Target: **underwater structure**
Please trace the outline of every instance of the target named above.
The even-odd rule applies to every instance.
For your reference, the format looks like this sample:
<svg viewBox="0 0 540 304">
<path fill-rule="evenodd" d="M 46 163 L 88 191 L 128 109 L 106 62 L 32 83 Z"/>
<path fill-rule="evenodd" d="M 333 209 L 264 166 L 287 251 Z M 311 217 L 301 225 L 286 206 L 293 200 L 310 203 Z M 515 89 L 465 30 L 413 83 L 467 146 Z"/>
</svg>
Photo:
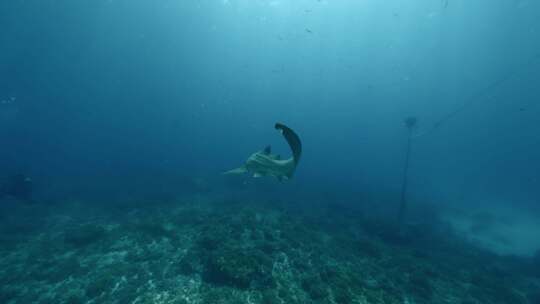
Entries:
<svg viewBox="0 0 540 304">
<path fill-rule="evenodd" d="M 405 157 L 405 161 L 403 171 L 402 184 L 400 198 L 400 203 L 398 213 L 398 223 L 402 223 L 407 207 L 407 200 L 406 196 L 408 183 L 408 175 L 410 159 L 411 145 L 412 140 L 413 136 L 413 131 L 417 124 L 417 117 L 409 117 L 405 119 L 404 124 L 408 131 L 407 136 L 407 140 Z"/>
</svg>

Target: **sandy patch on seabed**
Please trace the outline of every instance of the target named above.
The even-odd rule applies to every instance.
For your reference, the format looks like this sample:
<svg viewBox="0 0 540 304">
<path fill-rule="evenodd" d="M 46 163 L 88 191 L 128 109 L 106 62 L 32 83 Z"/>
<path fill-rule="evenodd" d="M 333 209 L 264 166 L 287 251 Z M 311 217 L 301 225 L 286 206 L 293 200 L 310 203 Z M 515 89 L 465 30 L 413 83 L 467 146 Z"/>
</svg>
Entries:
<svg viewBox="0 0 540 304">
<path fill-rule="evenodd" d="M 444 211 L 442 217 L 446 221 L 460 234 L 469 240 L 474 244 L 498 254 L 503 255 L 533 256 L 540 251 L 540 214 L 521 208 L 510 206 L 485 206 L 468 209 L 463 208 Z"/>
</svg>

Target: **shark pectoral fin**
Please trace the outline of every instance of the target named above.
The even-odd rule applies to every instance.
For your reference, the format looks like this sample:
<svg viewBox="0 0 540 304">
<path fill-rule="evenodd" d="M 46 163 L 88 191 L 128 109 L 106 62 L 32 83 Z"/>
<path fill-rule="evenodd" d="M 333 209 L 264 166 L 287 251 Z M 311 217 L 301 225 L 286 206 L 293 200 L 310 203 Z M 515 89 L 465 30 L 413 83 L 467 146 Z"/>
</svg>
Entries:
<svg viewBox="0 0 540 304">
<path fill-rule="evenodd" d="M 222 174 L 227 175 L 234 174 L 238 175 L 239 174 L 243 174 L 247 172 L 248 171 L 246 167 L 244 166 L 242 166 L 225 172 Z"/>
</svg>

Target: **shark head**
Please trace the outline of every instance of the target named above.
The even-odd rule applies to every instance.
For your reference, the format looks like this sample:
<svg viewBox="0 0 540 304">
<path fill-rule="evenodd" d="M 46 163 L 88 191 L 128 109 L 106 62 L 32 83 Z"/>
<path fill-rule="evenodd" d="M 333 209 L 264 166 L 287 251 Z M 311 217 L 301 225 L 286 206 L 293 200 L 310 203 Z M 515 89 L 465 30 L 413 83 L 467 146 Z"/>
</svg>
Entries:
<svg viewBox="0 0 540 304">
<path fill-rule="evenodd" d="M 256 152 L 249 156 L 244 165 L 238 168 L 223 173 L 225 174 L 240 174 L 249 173 L 253 174 L 253 177 L 271 176 L 281 180 L 288 180 L 293 176 L 300 159 L 302 151 L 302 147 L 300 139 L 296 133 L 293 130 L 282 124 L 276 123 L 275 128 L 281 132 L 281 133 L 287 141 L 292 151 L 292 157 L 282 160 L 280 156 L 272 153 L 270 145 L 263 150 Z"/>
</svg>

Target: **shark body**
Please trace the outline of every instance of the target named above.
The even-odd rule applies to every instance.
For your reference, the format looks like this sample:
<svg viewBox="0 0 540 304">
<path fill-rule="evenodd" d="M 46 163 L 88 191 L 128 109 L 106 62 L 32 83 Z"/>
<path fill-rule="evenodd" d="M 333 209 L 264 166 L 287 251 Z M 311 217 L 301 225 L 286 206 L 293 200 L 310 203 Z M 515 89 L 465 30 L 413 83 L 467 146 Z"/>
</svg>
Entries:
<svg viewBox="0 0 540 304">
<path fill-rule="evenodd" d="M 242 174 L 249 173 L 253 174 L 253 177 L 271 176 L 281 180 L 287 180 L 293 177 L 295 171 L 300 159 L 302 151 L 302 145 L 299 137 L 293 130 L 282 124 L 276 123 L 275 128 L 282 133 L 282 134 L 287 141 L 292 151 L 292 157 L 282 160 L 280 156 L 275 154 L 272 154 L 270 145 L 263 150 L 256 152 L 249 156 L 244 165 L 223 173 L 225 174 Z"/>
</svg>

